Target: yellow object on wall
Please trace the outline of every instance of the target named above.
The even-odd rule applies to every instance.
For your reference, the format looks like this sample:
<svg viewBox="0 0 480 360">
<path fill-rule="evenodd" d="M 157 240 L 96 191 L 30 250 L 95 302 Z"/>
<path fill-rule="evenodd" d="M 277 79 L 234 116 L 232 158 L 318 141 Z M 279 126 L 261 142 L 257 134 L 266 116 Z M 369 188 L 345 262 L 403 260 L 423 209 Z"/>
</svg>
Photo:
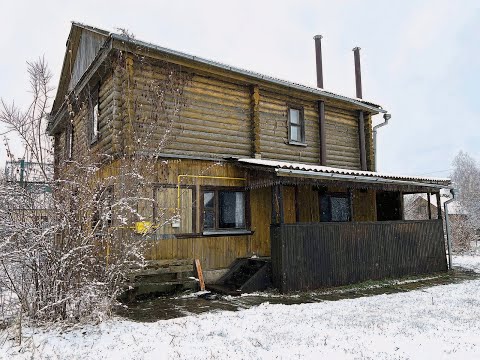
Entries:
<svg viewBox="0 0 480 360">
<path fill-rule="evenodd" d="M 148 232 L 148 231 L 152 229 L 152 223 L 147 221 L 143 221 L 141 222 L 136 222 L 135 225 L 135 232 L 139 234 L 144 234 Z"/>
</svg>

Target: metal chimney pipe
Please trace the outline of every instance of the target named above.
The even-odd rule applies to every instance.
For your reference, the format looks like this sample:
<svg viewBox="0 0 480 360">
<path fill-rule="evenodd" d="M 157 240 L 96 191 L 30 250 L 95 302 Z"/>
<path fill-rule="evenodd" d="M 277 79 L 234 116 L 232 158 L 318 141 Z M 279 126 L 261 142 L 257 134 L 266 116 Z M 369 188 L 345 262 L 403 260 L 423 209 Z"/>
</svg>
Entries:
<svg viewBox="0 0 480 360">
<path fill-rule="evenodd" d="M 362 99 L 362 89 L 361 76 L 360 55 L 360 47 L 356 47 L 353 49 L 354 53 L 355 72 L 356 88 L 356 97 L 360 99 Z"/>
<path fill-rule="evenodd" d="M 323 89 L 323 75 L 322 58 L 322 54 L 321 43 L 322 35 L 318 35 L 314 36 L 315 43 L 316 63 L 317 83 L 317 87 Z"/>
</svg>

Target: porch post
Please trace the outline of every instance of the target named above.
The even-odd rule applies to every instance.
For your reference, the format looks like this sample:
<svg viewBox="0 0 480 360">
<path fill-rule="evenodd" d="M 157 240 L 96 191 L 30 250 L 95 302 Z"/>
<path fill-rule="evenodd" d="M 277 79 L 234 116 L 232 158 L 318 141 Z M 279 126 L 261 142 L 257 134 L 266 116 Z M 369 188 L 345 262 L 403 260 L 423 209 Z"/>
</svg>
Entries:
<svg viewBox="0 0 480 360">
<path fill-rule="evenodd" d="M 352 189 L 348 189 L 349 200 L 350 208 L 350 222 L 353 222 L 354 220 L 354 214 L 353 197 L 353 193 Z"/>
<path fill-rule="evenodd" d="M 298 185 L 295 185 L 295 222 L 298 223 L 300 222 L 300 216 L 299 199 L 299 190 Z"/>
<path fill-rule="evenodd" d="M 430 192 L 427 192 L 427 198 L 428 214 L 428 219 L 430 220 L 432 219 L 431 206 L 431 202 L 430 204 L 431 199 Z"/>
<path fill-rule="evenodd" d="M 405 220 L 404 207 L 404 195 L 402 191 L 399 192 L 400 202 L 400 220 Z"/>
<path fill-rule="evenodd" d="M 437 205 L 437 213 L 438 219 L 441 219 L 442 218 L 441 207 L 440 193 L 438 192 L 436 193 Z"/>
<path fill-rule="evenodd" d="M 277 208 L 277 185 L 272 185 L 271 190 L 271 224 L 277 224 L 277 215 L 278 217 Z"/>
<path fill-rule="evenodd" d="M 283 204 L 282 189 L 282 185 L 278 184 L 276 184 L 272 186 L 272 224 L 283 224 L 284 222 L 284 213 Z"/>
<path fill-rule="evenodd" d="M 280 219 L 279 220 L 280 224 L 283 224 L 284 222 L 284 216 L 283 197 L 283 186 L 280 184 L 277 185 L 278 189 L 277 191 L 278 193 L 278 202 Z"/>
</svg>

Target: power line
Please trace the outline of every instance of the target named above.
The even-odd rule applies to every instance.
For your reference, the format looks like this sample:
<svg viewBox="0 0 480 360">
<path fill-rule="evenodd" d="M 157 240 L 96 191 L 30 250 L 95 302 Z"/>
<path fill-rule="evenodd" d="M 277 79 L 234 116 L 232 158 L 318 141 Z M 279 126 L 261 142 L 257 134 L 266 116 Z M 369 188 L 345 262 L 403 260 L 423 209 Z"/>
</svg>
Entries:
<svg viewBox="0 0 480 360">
<path fill-rule="evenodd" d="M 452 171 L 453 169 L 454 168 L 449 168 L 451 169 L 440 170 L 427 173 L 424 173 L 416 175 L 417 176 L 429 175 L 430 174 L 439 173 L 448 171 Z"/>
</svg>

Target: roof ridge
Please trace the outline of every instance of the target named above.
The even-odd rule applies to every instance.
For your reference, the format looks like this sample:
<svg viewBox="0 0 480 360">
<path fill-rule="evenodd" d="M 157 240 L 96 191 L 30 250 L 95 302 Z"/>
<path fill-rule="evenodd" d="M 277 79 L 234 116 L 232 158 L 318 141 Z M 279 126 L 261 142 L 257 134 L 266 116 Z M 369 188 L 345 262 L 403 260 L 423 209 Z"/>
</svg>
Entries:
<svg viewBox="0 0 480 360">
<path fill-rule="evenodd" d="M 279 85 L 285 86 L 312 93 L 316 95 L 324 96 L 334 98 L 338 100 L 351 102 L 357 105 L 366 107 L 378 112 L 387 113 L 380 105 L 368 100 L 351 97 L 326 90 L 310 86 L 305 84 L 279 78 L 273 75 L 269 75 L 231 65 L 218 61 L 194 55 L 181 51 L 158 45 L 152 42 L 140 40 L 120 34 L 116 32 L 112 32 L 96 27 L 79 22 L 72 21 L 72 26 L 76 26 L 91 31 L 96 32 L 105 36 L 110 36 L 118 40 L 140 45 L 159 51 L 167 53 L 220 68 L 230 71 L 235 72 L 261 80 L 275 83 Z"/>
</svg>

